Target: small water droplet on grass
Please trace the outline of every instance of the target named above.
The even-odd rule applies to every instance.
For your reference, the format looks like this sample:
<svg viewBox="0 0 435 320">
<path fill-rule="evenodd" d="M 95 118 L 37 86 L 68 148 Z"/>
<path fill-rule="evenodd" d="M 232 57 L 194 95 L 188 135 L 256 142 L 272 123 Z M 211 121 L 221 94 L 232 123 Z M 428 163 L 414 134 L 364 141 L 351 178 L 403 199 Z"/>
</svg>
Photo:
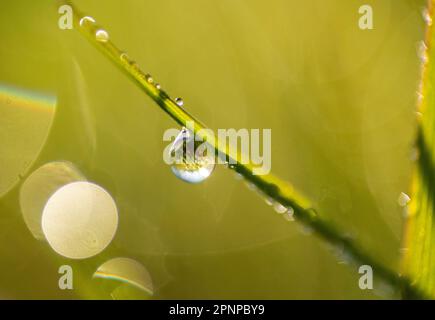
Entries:
<svg viewBox="0 0 435 320">
<path fill-rule="evenodd" d="M 106 30 L 100 29 L 96 31 L 95 36 L 96 40 L 99 42 L 105 43 L 106 42 L 109 40 L 109 35 Z"/>
<path fill-rule="evenodd" d="M 182 107 L 184 104 L 184 102 L 182 98 L 176 98 L 175 101 L 178 106 Z"/>
</svg>

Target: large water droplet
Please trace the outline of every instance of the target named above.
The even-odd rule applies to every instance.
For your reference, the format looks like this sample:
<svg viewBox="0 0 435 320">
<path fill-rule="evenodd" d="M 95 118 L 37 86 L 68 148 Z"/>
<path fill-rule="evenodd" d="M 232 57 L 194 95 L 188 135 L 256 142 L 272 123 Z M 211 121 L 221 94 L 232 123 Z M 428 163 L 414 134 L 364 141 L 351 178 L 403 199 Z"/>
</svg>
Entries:
<svg viewBox="0 0 435 320">
<path fill-rule="evenodd" d="M 109 35 L 106 30 L 100 29 L 96 31 L 95 36 L 95 37 L 97 41 L 105 43 L 106 42 L 109 40 Z"/>
<path fill-rule="evenodd" d="M 176 162 L 171 167 L 172 172 L 179 178 L 184 181 L 190 183 L 199 183 L 207 179 L 213 171 L 215 167 L 214 155 L 210 155 L 205 152 L 197 152 L 202 150 L 198 150 L 197 142 L 194 141 L 194 135 L 190 130 L 183 128 L 173 143 L 169 151 Z"/>
</svg>

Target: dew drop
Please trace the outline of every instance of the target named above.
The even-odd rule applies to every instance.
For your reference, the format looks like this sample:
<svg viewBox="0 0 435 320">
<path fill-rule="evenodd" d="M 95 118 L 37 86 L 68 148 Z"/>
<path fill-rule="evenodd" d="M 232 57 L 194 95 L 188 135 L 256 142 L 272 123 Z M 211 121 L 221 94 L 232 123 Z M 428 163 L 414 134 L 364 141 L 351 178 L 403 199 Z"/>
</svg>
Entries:
<svg viewBox="0 0 435 320">
<path fill-rule="evenodd" d="M 79 24 L 82 28 L 86 23 L 92 23 L 93 25 L 96 21 L 93 18 L 89 16 L 84 16 L 86 17 L 81 18 L 79 22 Z"/>
<path fill-rule="evenodd" d="M 264 199 L 267 205 L 272 206 L 274 205 L 274 202 L 272 198 L 267 196 L 266 195 Z"/>
<path fill-rule="evenodd" d="M 410 201 L 411 199 L 406 193 L 402 192 L 401 192 L 398 198 L 398 202 L 399 206 L 404 207 L 406 207 Z"/>
<path fill-rule="evenodd" d="M 109 39 L 109 35 L 106 30 L 100 29 L 96 31 L 95 36 L 96 40 L 100 42 L 106 43 Z"/>
<path fill-rule="evenodd" d="M 151 84 L 154 83 L 154 80 L 150 74 L 146 74 L 145 76 L 145 80 L 149 83 Z"/>
<path fill-rule="evenodd" d="M 432 24 L 432 18 L 431 18 L 429 10 L 426 8 L 424 8 L 422 12 L 422 15 L 425 22 L 428 26 L 431 26 Z"/>
<path fill-rule="evenodd" d="M 182 98 L 176 98 L 175 101 L 178 106 L 182 107 L 184 104 L 184 102 Z"/>
<path fill-rule="evenodd" d="M 132 63 L 132 61 L 130 57 L 129 57 L 127 53 L 123 52 L 120 55 L 120 59 L 123 63 L 130 64 Z"/>
<path fill-rule="evenodd" d="M 155 84 L 156 89 L 160 90 L 161 89 L 161 85 L 157 83 L 156 86 Z"/>
<path fill-rule="evenodd" d="M 296 220 L 294 218 L 294 209 L 291 207 L 290 206 L 284 214 L 283 217 L 288 221 L 292 221 Z"/>
<path fill-rule="evenodd" d="M 424 64 L 425 63 L 428 61 L 427 49 L 428 50 L 426 43 L 424 41 L 420 41 L 420 42 L 417 49 L 418 56 Z"/>
<path fill-rule="evenodd" d="M 274 209 L 277 213 L 282 214 L 287 212 L 287 208 L 281 204 L 277 202 L 277 203 L 274 204 Z"/>
<path fill-rule="evenodd" d="M 173 143 L 169 151 L 171 157 L 173 161 L 171 168 L 172 172 L 179 178 L 184 181 L 190 183 L 199 183 L 207 179 L 211 174 L 215 167 L 215 162 L 214 155 L 209 155 L 206 151 L 200 152 L 195 144 L 194 135 L 191 131 L 186 128 L 183 128 Z"/>
</svg>

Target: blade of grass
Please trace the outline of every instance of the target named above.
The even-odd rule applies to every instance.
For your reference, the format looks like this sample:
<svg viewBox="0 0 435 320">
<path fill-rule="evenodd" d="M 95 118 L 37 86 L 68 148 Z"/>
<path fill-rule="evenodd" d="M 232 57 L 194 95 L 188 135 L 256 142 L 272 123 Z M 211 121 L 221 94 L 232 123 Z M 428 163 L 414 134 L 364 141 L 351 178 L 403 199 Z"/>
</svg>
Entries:
<svg viewBox="0 0 435 320">
<path fill-rule="evenodd" d="M 255 186 L 263 195 L 284 206 L 293 208 L 295 219 L 309 227 L 319 236 L 341 250 L 357 264 L 366 264 L 372 267 L 375 275 L 396 289 L 401 289 L 411 293 L 413 297 L 424 297 L 418 288 L 411 285 L 409 279 L 401 276 L 396 272 L 382 265 L 365 252 L 353 239 L 349 238 L 343 230 L 339 230 L 332 222 L 317 213 L 311 206 L 309 201 L 291 185 L 272 175 L 254 175 L 252 166 L 240 163 L 237 159 L 241 158 L 239 154 L 230 154 L 229 148 L 223 149 L 218 143 L 214 147 L 218 154 L 224 155 L 227 160 L 232 159 L 236 164 L 229 167 Z M 104 29 L 91 19 L 82 19 L 87 16 L 83 14 L 69 2 L 64 2 L 73 7 L 75 25 L 85 37 L 120 69 L 165 112 L 177 123 L 181 126 L 187 126 L 187 122 L 194 122 L 193 132 L 203 141 L 207 141 L 207 131 L 201 130 L 207 128 L 202 123 L 177 104 L 165 91 L 158 88 L 150 75 L 144 73 L 134 61 L 125 53 L 117 48 L 113 42 L 107 38 L 102 41 L 97 40 L 96 33 Z"/>
<path fill-rule="evenodd" d="M 434 16 L 435 0 L 428 0 L 427 10 L 424 14 L 428 26 L 421 52 L 422 66 L 422 76 L 418 94 L 420 98 L 418 108 L 418 126 L 416 146 L 418 157 L 411 187 L 411 199 L 408 209 L 408 217 L 405 228 L 404 249 L 402 260 L 403 273 L 412 280 L 414 284 L 428 295 L 435 297 L 435 219 L 434 215 L 435 195 L 435 91 L 435 50 L 433 46 L 435 34 L 433 31 L 432 20 Z"/>
</svg>

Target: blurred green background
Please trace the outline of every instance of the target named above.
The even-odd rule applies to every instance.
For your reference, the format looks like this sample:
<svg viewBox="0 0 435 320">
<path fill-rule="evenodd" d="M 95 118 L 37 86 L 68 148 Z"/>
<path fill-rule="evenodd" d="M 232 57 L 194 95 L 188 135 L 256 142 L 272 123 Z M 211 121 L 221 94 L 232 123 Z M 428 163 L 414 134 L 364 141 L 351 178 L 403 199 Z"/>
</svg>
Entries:
<svg viewBox="0 0 435 320">
<path fill-rule="evenodd" d="M 387 298 L 376 281 L 374 291 L 358 289 L 358 268 L 346 266 L 317 236 L 306 234 L 298 224 L 285 221 L 221 165 L 203 185 L 189 185 L 176 178 L 162 159 L 164 130 L 176 126 L 163 112 L 75 30 L 59 30 L 57 7 L 52 1 L 4 0 L 0 4 L 0 84 L 47 94 L 58 100 L 55 108 L 22 107 L 4 93 L 0 99 L 0 298 L 110 298 L 103 284 L 90 278 L 96 268 L 109 258 L 123 256 L 137 259 L 147 268 L 154 282 L 156 299 L 180 298 L 315 299 L 368 299 Z M 291 182 L 311 199 L 320 213 L 328 217 L 361 243 L 374 257 L 393 268 L 398 269 L 402 231 L 402 210 L 397 203 L 398 194 L 407 191 L 411 170 L 410 154 L 414 136 L 416 91 L 419 74 L 418 44 L 425 32 L 421 12 L 425 0 L 323 0 L 301 1 L 290 0 L 150 1 L 128 0 L 83 0 L 72 2 L 107 29 L 113 42 L 129 54 L 173 96 L 182 96 L 188 110 L 212 128 L 272 128 L 272 172 Z M 23 221 L 18 200 L 20 186 L 25 177 L 41 165 L 56 160 L 72 161 L 91 181 L 98 183 L 112 194 L 119 208 L 119 229 L 111 245 L 99 255 L 87 260 L 73 261 L 57 255 L 46 242 L 34 240 Z M 74 268 L 74 291 L 58 289 L 58 267 L 67 263 Z M 365 4 L 373 5 L 375 30 L 360 30 L 358 8 Z"/>
</svg>

